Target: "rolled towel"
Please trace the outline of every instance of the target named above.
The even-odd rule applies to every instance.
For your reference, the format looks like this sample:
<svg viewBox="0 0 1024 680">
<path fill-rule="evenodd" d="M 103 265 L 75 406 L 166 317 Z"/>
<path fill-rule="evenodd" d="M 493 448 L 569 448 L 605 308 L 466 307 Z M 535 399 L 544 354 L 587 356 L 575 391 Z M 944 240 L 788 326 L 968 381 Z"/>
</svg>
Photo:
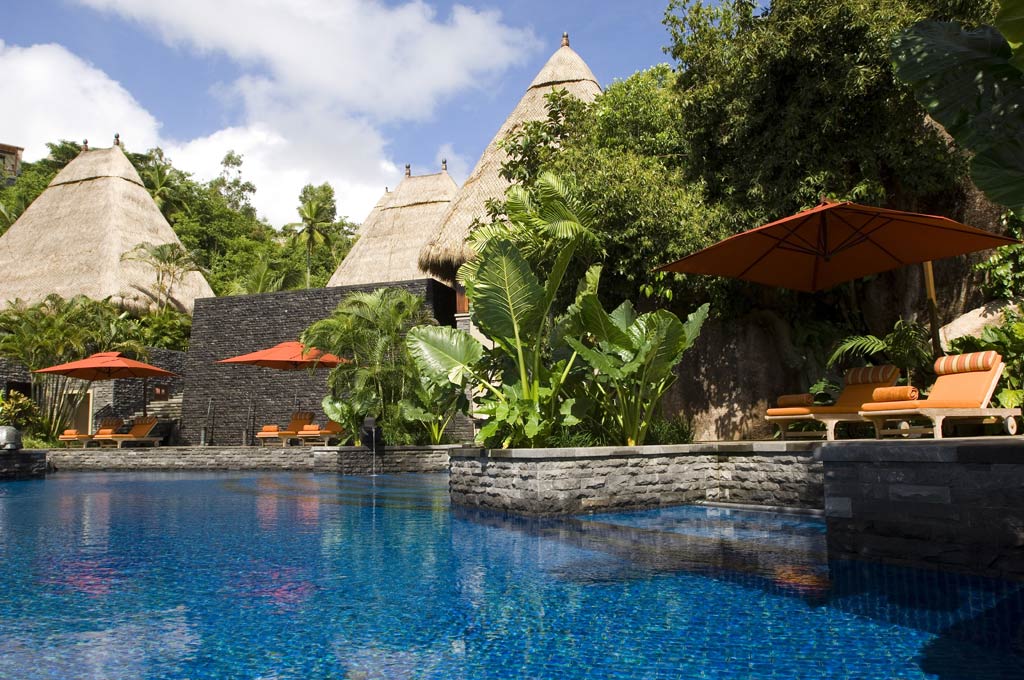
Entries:
<svg viewBox="0 0 1024 680">
<path fill-rule="evenodd" d="M 263 432 L 275 432 L 279 431 L 279 426 L 277 425 L 265 425 L 261 428 Z"/>
<path fill-rule="evenodd" d="M 79 434 L 78 433 L 77 429 L 67 429 L 63 431 L 62 436 L 76 436 Z"/>
<path fill-rule="evenodd" d="M 918 388 L 911 386 L 893 386 L 891 387 L 882 387 L 874 389 L 872 395 L 872 400 L 876 402 L 901 401 L 916 400 L 920 397 Z"/>
<path fill-rule="evenodd" d="M 813 396 L 809 392 L 804 394 L 793 394 L 780 396 L 777 401 L 777 406 L 782 408 L 789 407 L 801 407 L 813 405 Z"/>
<path fill-rule="evenodd" d="M 318 425 L 314 424 L 308 424 L 302 426 L 302 431 L 306 431 L 319 432 L 320 429 Z"/>
</svg>

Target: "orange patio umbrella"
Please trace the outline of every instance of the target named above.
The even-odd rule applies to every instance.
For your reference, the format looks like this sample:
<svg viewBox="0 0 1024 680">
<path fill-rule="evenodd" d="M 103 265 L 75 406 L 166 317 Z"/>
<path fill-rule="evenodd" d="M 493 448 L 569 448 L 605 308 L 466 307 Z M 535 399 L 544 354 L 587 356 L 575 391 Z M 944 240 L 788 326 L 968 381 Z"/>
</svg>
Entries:
<svg viewBox="0 0 1024 680">
<path fill-rule="evenodd" d="M 332 354 L 323 352 L 313 347 L 307 348 L 300 342 L 293 341 L 281 343 L 273 347 L 221 360 L 216 363 L 232 363 L 258 366 L 280 370 L 299 370 L 321 366 L 332 368 L 348 361 Z"/>
<path fill-rule="evenodd" d="M 942 217 L 856 204 L 823 200 L 818 206 L 733 236 L 696 253 L 658 268 L 662 271 L 723 276 L 807 292 L 822 291 L 851 280 L 917 263 L 925 263 L 925 285 L 932 307 L 934 327 L 936 301 L 931 261 L 1017 243 L 1016 239 L 995 234 Z M 933 327 L 933 342 L 939 330 Z"/>
<path fill-rule="evenodd" d="M 147 411 L 147 398 L 145 380 L 150 377 L 175 377 L 174 373 L 146 363 L 130 359 L 119 352 L 100 352 L 81 360 L 36 370 L 35 373 L 54 374 L 63 375 L 87 381 L 109 380 L 127 378 L 142 378 L 144 382 L 143 416 Z"/>
<path fill-rule="evenodd" d="M 839 203 L 824 201 L 818 206 L 739 234 L 658 269 L 662 271 L 718 275 L 808 292 L 825 290 L 847 281 L 909 265 L 1017 243 L 1016 239 L 998 235 L 942 217 L 861 205 L 848 202 Z"/>
</svg>

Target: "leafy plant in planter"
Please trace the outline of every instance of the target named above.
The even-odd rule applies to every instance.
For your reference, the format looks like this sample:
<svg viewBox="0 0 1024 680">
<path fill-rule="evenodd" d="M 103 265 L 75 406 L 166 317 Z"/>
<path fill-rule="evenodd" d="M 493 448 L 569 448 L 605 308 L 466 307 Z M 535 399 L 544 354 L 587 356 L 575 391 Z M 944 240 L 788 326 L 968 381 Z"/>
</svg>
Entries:
<svg viewBox="0 0 1024 680">
<path fill-rule="evenodd" d="M 705 304 L 689 315 L 685 324 L 671 312 L 660 310 L 638 316 L 629 300 L 608 314 L 594 293 L 582 297 L 579 305 L 582 325 L 591 344 L 566 336 L 566 341 L 593 370 L 593 380 L 587 384 L 599 395 L 597 406 L 603 426 L 627 445 L 642 445 L 655 415 L 655 410 L 664 394 L 676 379 L 673 369 L 696 340 L 708 313 L 709 305 Z"/>
</svg>

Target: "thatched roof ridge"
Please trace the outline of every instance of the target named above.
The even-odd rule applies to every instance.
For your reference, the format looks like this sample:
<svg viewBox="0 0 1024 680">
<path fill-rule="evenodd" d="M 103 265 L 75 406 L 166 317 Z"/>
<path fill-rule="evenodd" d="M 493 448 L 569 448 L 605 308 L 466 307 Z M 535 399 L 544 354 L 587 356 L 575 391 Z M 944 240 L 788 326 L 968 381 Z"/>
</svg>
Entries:
<svg viewBox="0 0 1024 680">
<path fill-rule="evenodd" d="M 137 308 L 148 307 L 154 295 L 155 273 L 151 266 L 142 262 L 122 260 L 123 255 L 143 243 L 159 244 L 179 242 L 176 235 L 146 190 L 141 179 L 119 146 L 106 149 L 84 150 L 56 176 L 47 188 L 0 238 L 0 262 L 9 263 L 0 282 L 0 309 L 17 298 L 34 304 L 53 292 L 67 298 L 80 294 L 96 299 L 112 298 L 116 302 Z M 180 308 L 190 312 L 196 298 L 214 296 L 210 286 L 200 272 L 190 272 L 172 289 L 172 296 Z"/>
<path fill-rule="evenodd" d="M 500 176 L 501 166 L 508 156 L 497 146 L 507 135 L 524 122 L 545 119 L 547 115 L 545 96 L 554 90 L 565 90 L 571 95 L 585 101 L 591 101 L 602 91 L 589 67 L 577 53 L 571 49 L 566 35 L 561 46 L 549 59 L 485 150 L 468 178 L 441 219 L 436 235 L 419 253 L 419 267 L 445 282 L 453 282 L 458 267 L 473 255 L 464 244 L 474 220 L 486 220 L 486 202 L 491 199 L 501 198 L 510 183 Z"/>
<path fill-rule="evenodd" d="M 419 252 L 429 239 L 434 236 L 441 216 L 458 190 L 458 186 L 444 169 L 441 173 L 419 176 L 406 176 L 394 191 L 385 193 L 360 227 L 359 237 L 328 283 L 327 287 L 373 283 L 386 283 L 425 278 L 418 266 Z"/>
</svg>

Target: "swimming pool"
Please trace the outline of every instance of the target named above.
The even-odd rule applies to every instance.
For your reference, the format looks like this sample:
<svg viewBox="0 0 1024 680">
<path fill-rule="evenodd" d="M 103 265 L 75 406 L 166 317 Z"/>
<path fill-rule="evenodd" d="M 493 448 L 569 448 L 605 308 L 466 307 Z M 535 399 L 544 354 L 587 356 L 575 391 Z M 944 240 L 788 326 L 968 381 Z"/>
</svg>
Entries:
<svg viewBox="0 0 1024 680">
<path fill-rule="evenodd" d="M 825 559 L 824 526 L 818 518 L 696 507 L 542 520 L 513 519 L 448 506 L 446 475 L 357 477 L 305 474 L 213 473 L 56 474 L 45 481 L 0 483 L 0 678 L 40 678 L 999 678 L 1024 678 L 1024 584 Z"/>
</svg>

